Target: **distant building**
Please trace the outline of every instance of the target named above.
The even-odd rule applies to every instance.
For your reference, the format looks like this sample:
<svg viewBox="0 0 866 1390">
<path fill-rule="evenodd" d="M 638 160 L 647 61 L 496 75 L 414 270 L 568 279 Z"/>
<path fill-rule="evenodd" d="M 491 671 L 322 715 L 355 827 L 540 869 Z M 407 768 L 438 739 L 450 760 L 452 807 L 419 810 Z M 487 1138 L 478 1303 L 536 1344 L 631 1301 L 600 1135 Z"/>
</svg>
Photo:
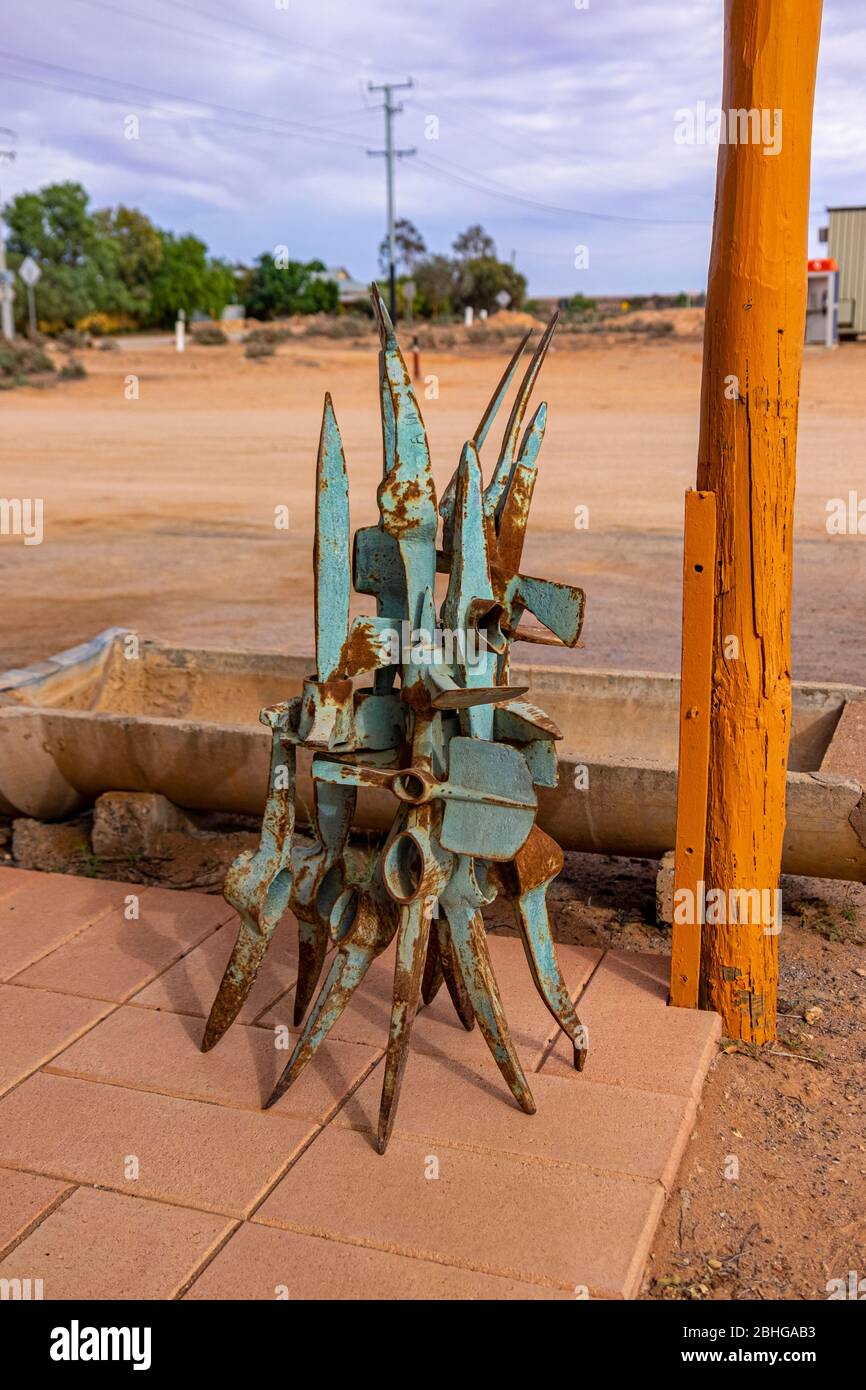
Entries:
<svg viewBox="0 0 866 1390">
<path fill-rule="evenodd" d="M 827 256 L 839 264 L 839 336 L 843 338 L 866 334 L 866 206 L 828 207 L 829 226 L 820 230 L 819 239 L 827 244 Z"/>
<path fill-rule="evenodd" d="M 314 273 L 312 278 L 332 281 L 337 284 L 340 304 L 345 305 L 367 302 L 369 298 L 369 287 L 366 283 L 355 280 L 345 267 L 328 267 L 326 270 Z"/>
</svg>

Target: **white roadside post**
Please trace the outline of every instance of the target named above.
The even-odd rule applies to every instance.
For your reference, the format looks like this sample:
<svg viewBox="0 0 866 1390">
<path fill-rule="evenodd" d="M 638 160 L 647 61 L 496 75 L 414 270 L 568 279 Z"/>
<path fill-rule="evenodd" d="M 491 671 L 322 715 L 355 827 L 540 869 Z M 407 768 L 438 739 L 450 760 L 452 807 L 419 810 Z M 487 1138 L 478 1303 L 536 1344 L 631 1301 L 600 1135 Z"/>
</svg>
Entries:
<svg viewBox="0 0 866 1390">
<path fill-rule="evenodd" d="M 29 331 L 31 339 L 36 337 L 37 325 L 35 301 L 35 287 L 42 275 L 41 269 L 36 261 L 29 254 L 22 262 L 18 269 L 18 274 L 27 288 Z"/>
<path fill-rule="evenodd" d="M 13 310 L 14 296 L 14 274 L 7 270 L 5 233 L 2 198 L 0 198 L 0 335 L 10 342 L 14 340 L 15 334 Z M 7 162 L 12 163 L 15 159 L 14 149 L 0 149 L 0 164 Z M 0 127 L 0 135 L 14 138 L 13 132 L 4 127 Z"/>
<path fill-rule="evenodd" d="M 176 345 L 176 349 L 179 354 L 185 352 L 185 311 L 182 309 L 178 311 L 178 316 L 175 327 Z"/>
</svg>

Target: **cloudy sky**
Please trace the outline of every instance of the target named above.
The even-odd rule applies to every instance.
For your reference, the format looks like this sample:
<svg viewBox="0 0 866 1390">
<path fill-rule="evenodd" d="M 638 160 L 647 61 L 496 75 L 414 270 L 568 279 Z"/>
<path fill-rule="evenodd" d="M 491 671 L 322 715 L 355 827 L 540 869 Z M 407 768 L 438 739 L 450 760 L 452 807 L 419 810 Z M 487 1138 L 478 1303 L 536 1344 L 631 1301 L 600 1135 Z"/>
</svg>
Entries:
<svg viewBox="0 0 866 1390">
<path fill-rule="evenodd" d="M 245 261 L 285 243 L 293 256 L 344 264 L 359 278 L 372 276 L 384 224 L 384 160 L 366 155 L 383 144 L 381 97 L 367 84 L 415 79 L 396 122 L 398 144 L 418 151 L 398 164 L 398 213 L 417 222 L 431 250 L 447 251 L 457 231 L 481 220 L 506 258 L 514 252 L 535 293 L 672 291 L 704 288 L 716 151 L 712 146 L 675 143 L 676 111 L 720 102 L 722 0 L 587 0 L 457 0 L 88 0 L 4 0 L 0 58 L 0 125 L 15 131 L 16 163 L 0 167 L 3 197 L 56 179 L 80 179 L 98 206 L 120 202 L 139 206 L 168 229 L 198 232 L 216 254 Z M 819 72 L 812 189 L 813 245 L 827 203 L 866 203 L 866 120 L 863 113 L 866 27 L 865 0 L 825 0 L 824 37 Z M 589 268 L 575 269 L 575 246 L 589 247 Z"/>
</svg>

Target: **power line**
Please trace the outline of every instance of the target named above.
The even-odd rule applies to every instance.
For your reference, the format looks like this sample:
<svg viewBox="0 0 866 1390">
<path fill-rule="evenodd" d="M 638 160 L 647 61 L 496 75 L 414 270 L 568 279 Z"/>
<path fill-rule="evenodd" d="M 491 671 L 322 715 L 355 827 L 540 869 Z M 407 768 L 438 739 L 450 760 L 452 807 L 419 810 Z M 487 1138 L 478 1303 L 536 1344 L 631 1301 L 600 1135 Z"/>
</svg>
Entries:
<svg viewBox="0 0 866 1390">
<path fill-rule="evenodd" d="M 664 226 L 708 226 L 709 222 L 678 219 L 656 219 L 570 208 L 544 202 L 521 195 L 488 181 L 482 182 L 483 176 L 476 175 L 474 171 L 462 169 L 458 166 L 446 166 L 444 162 L 437 164 L 419 156 L 417 162 L 418 166 L 436 176 L 500 199 L 542 211 L 578 218 L 631 225 Z"/>
<path fill-rule="evenodd" d="M 143 93 L 146 97 L 182 103 L 182 109 L 171 114 L 189 116 L 189 106 L 197 106 L 208 111 L 217 111 L 248 120 L 269 122 L 294 129 L 282 133 L 302 134 L 312 139 L 320 139 L 329 135 L 341 137 L 327 142 L 341 144 L 346 148 L 365 149 L 366 145 L 342 138 L 345 133 L 330 128 L 264 113 L 230 107 L 204 99 L 149 88 L 139 84 L 100 75 L 6 51 L 0 49 L 0 58 L 26 64 L 88 81 L 94 81 L 125 89 L 123 99 L 127 101 L 138 99 L 130 96 L 130 92 Z M 111 98 L 109 94 L 79 90 L 77 94 L 100 99 L 120 100 L 120 98 Z M 5 73 L 12 79 L 44 85 L 51 85 L 23 75 Z"/>
<path fill-rule="evenodd" d="M 182 10 L 204 18 L 211 23 L 215 20 L 226 25 L 258 34 L 266 38 L 271 42 L 301 50 L 314 56 L 320 61 L 325 58 L 347 70 L 356 73 L 359 66 L 380 70 L 379 66 L 367 59 L 347 59 L 333 50 L 313 46 L 296 39 L 279 35 L 249 22 L 213 9 L 206 10 L 180 0 L 160 0 L 171 9 Z"/>
</svg>

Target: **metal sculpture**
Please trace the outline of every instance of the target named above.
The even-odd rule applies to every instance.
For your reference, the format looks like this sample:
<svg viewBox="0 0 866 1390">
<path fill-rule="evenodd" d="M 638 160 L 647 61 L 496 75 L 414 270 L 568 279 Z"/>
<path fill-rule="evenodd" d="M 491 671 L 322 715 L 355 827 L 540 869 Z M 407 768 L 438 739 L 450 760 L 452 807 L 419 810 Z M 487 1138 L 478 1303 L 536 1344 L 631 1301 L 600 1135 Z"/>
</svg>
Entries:
<svg viewBox="0 0 866 1390">
<path fill-rule="evenodd" d="M 260 713 L 272 732 L 270 780 L 259 850 L 241 855 L 228 872 L 224 895 L 240 916 L 240 932 L 206 1026 L 201 1050 L 211 1049 L 238 1015 L 280 919 L 290 908 L 299 923 L 299 957 L 294 1016 L 298 1042 L 267 1104 L 280 1098 L 319 1049 L 377 956 L 396 939 L 393 1001 L 378 1129 L 378 1149 L 384 1152 L 391 1131 L 416 1010 L 445 985 L 464 1028 L 478 1027 L 521 1109 L 532 1114 L 536 1105 L 511 1039 L 489 954 L 481 910 L 502 891 L 513 903 L 534 986 L 574 1046 L 574 1066 L 583 1069 L 587 1042 L 557 961 L 546 908 L 546 890 L 563 865 L 562 851 L 536 824 L 537 788 L 557 785 L 556 724 L 524 698 L 529 687 L 509 685 L 510 650 L 515 639 L 574 647 L 582 625 L 584 593 L 576 587 L 523 575 L 519 567 L 548 409 L 542 403 L 522 433 L 532 391 L 555 330 L 555 315 L 538 343 L 516 396 L 492 478 L 483 488 L 479 455 L 531 335 L 521 340 L 441 500 L 442 548 L 428 441 L 412 385 L 383 301 L 373 285 L 373 303 L 379 329 L 384 478 L 378 490 L 379 524 L 356 531 L 350 566 L 348 484 L 343 448 L 330 397 L 325 398 L 317 471 L 315 562 L 316 673 L 305 681 L 302 695 Z M 387 788 L 395 798 L 395 819 L 382 844 L 346 856 L 358 788 Z M 300 743 L 313 750 L 313 844 L 293 845 L 296 749 Z M 350 574 L 357 592 L 376 598 L 376 615 L 350 619 Z M 438 616 L 434 594 L 437 571 L 449 577 Z M 357 690 L 353 679 L 372 671 L 372 687 Z M 520 628 L 526 610 L 543 628 Z M 327 977 L 303 1022 L 326 963 Z"/>
</svg>

